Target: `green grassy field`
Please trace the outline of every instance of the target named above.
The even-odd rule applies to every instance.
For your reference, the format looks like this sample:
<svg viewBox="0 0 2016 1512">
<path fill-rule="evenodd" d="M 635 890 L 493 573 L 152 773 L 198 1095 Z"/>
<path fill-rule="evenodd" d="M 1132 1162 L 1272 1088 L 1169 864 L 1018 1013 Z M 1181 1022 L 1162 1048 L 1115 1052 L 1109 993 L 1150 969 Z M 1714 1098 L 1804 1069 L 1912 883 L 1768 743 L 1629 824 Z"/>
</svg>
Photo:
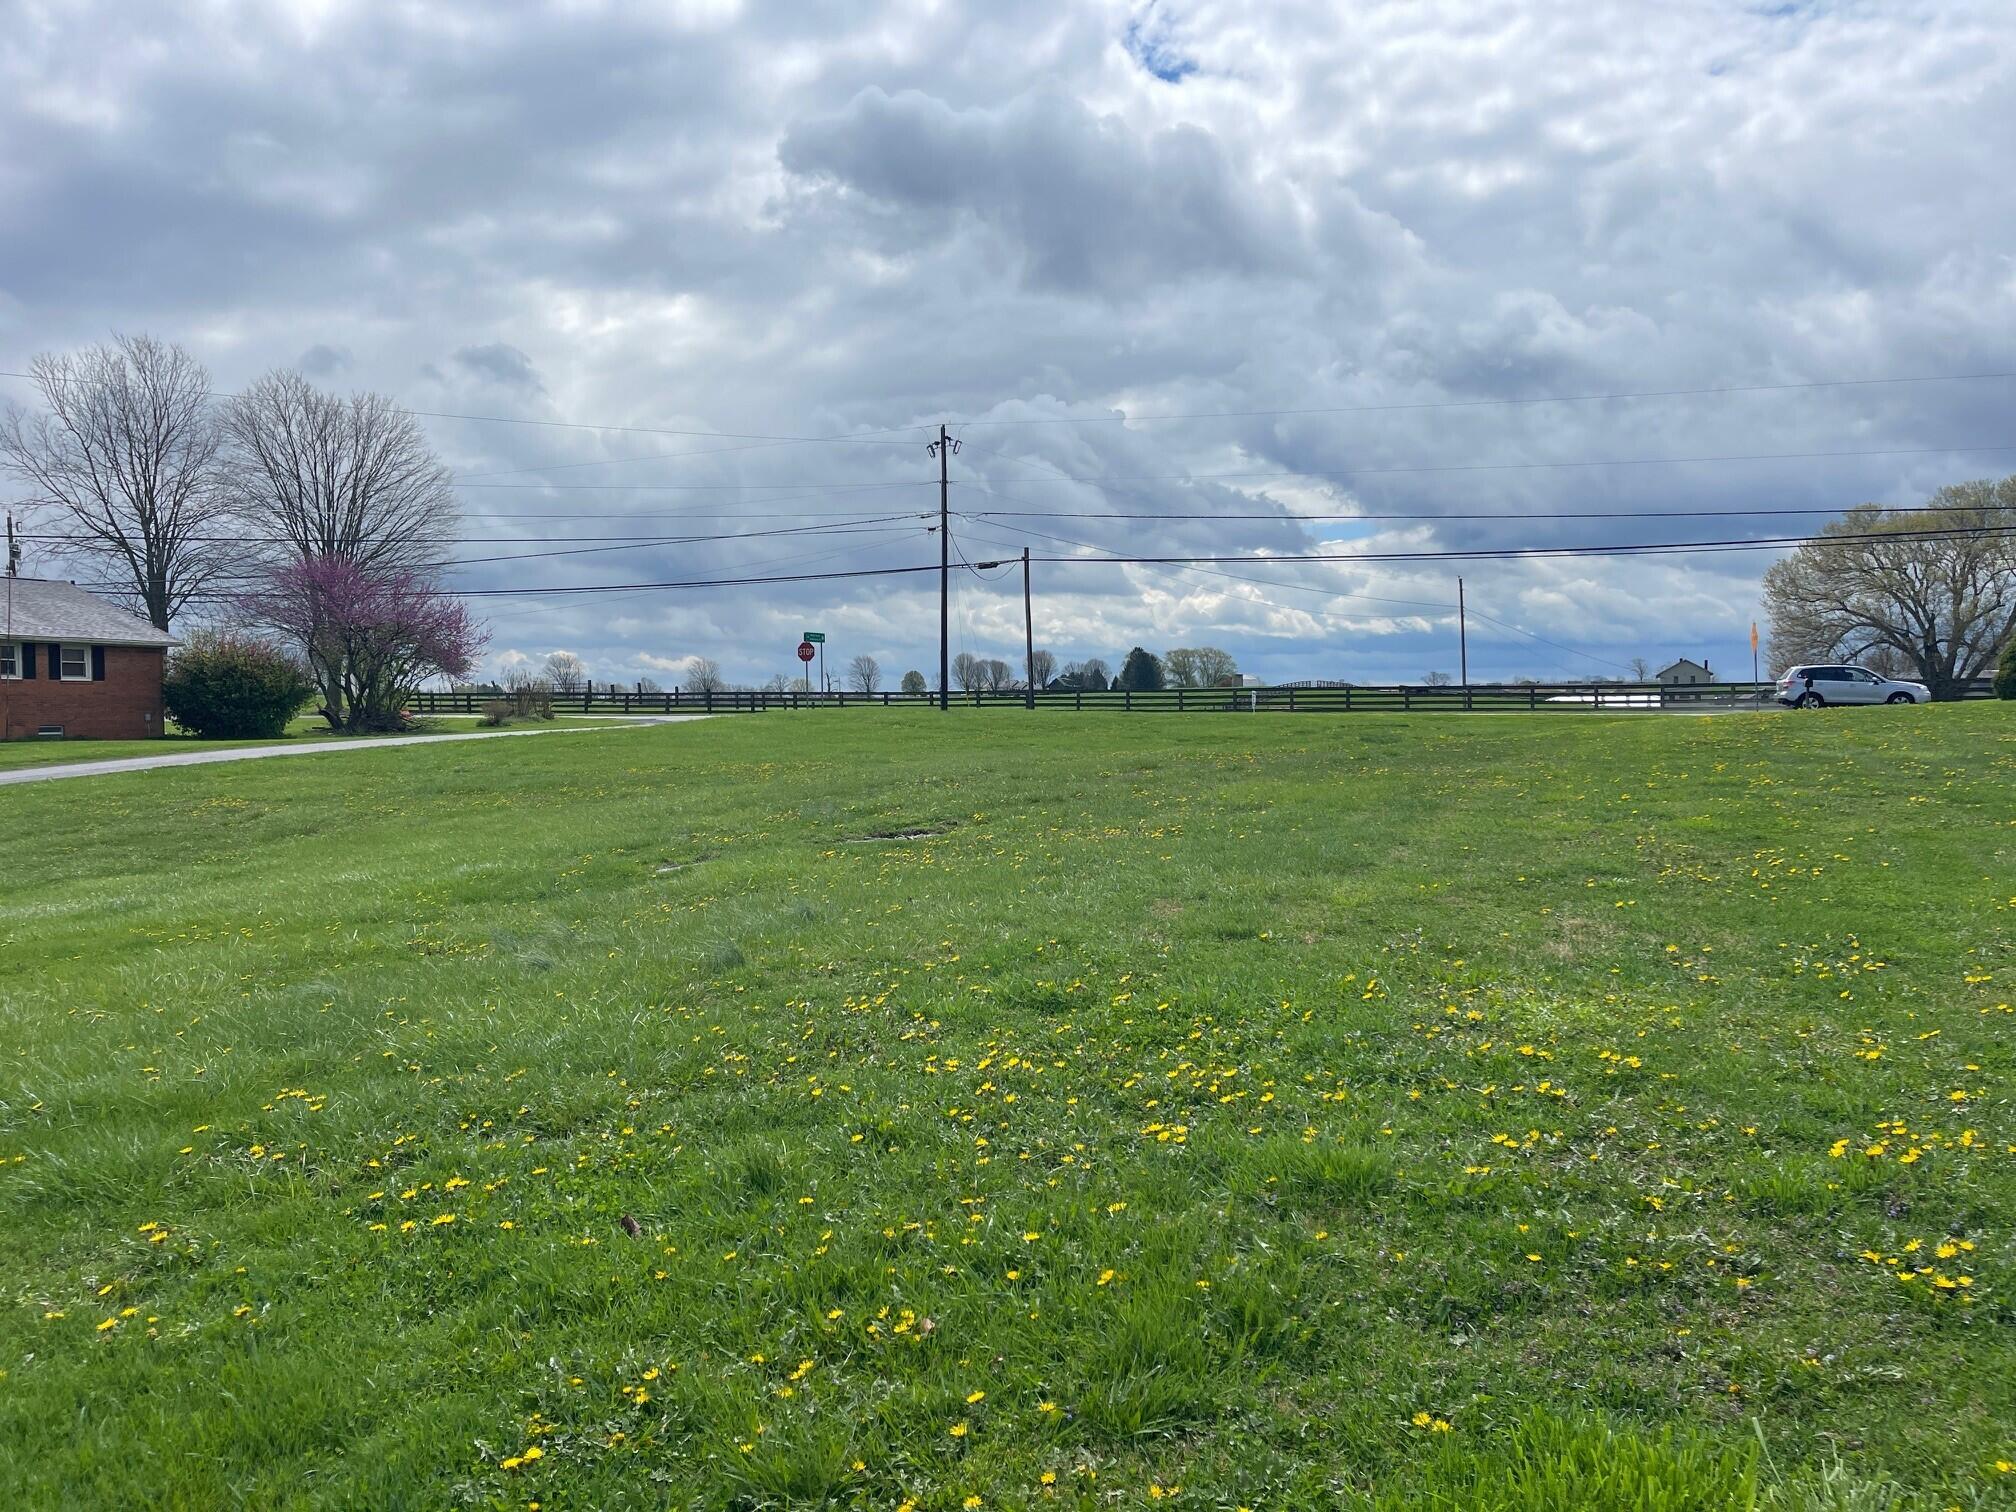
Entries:
<svg viewBox="0 0 2016 1512">
<path fill-rule="evenodd" d="M 381 735 L 355 735 L 331 730 L 320 716 L 301 716 L 290 722 L 281 740 L 205 740 L 176 729 L 154 739 L 120 740 L 19 740 L 0 742 L 0 770 L 254 746 L 282 743 L 315 744 L 386 738 Z M 474 731 L 483 728 L 474 717 L 443 715 L 420 718 L 406 734 L 436 734 Z M 616 720 L 558 716 L 550 721 L 511 721 L 506 729 L 606 727 Z"/>
<path fill-rule="evenodd" d="M 591 740 L 503 741 L 66 782 L 0 794 L 0 1501 L 34 1507 L 1632 1508 L 2009 1506 L 2016 1498 L 2016 725 L 2003 705 L 1715 719 L 1070 716 L 910 711 L 741 716 Z"/>
</svg>

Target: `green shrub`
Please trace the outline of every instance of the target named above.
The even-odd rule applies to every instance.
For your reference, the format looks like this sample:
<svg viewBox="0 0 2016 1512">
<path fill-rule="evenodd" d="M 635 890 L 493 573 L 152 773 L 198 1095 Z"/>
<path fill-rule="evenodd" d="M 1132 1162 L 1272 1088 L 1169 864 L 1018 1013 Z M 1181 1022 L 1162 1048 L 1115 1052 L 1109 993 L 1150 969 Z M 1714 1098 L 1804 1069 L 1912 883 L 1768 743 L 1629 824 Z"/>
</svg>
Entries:
<svg viewBox="0 0 2016 1512">
<path fill-rule="evenodd" d="M 483 703 L 479 716 L 479 724 L 486 726 L 500 726 L 505 724 L 514 714 L 514 702 L 503 699 L 492 699 Z"/>
<path fill-rule="evenodd" d="M 217 630 L 192 632 L 170 658 L 164 681 L 164 701 L 167 712 L 180 726 L 205 739 L 271 738 L 283 734 L 289 721 L 314 697 L 315 688 L 302 666 L 288 653 L 260 639 L 237 632 Z"/>
<path fill-rule="evenodd" d="M 1993 689 L 1997 697 L 2007 700 L 2016 700 L 2016 635 L 2012 635 L 2001 656 L 1993 682 Z"/>
</svg>

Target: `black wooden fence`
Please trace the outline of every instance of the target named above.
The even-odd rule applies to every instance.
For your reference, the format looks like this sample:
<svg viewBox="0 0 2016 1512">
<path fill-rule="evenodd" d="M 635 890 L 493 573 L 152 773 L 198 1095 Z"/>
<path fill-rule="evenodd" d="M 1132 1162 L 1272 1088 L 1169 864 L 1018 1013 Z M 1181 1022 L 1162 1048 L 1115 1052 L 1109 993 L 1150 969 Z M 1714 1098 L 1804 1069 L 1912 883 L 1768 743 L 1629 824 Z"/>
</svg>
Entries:
<svg viewBox="0 0 2016 1512">
<path fill-rule="evenodd" d="M 1728 683 L 1681 685 L 1602 683 L 1474 684 L 1468 687 L 1413 685 L 1166 689 L 1149 692 L 1028 691 L 953 692 L 953 705 L 979 708 L 1186 713 L 1507 712 L 1676 712 L 1775 707 L 1774 684 Z M 611 714 L 712 713 L 933 705 L 936 694 L 742 690 L 639 692 L 598 690 L 552 696 L 557 714 Z M 480 713 L 486 704 L 509 696 L 492 689 L 464 688 L 416 693 L 408 704 L 414 714 Z M 1992 697 L 1990 682 L 1983 678 L 1966 687 L 1966 698 Z"/>
</svg>

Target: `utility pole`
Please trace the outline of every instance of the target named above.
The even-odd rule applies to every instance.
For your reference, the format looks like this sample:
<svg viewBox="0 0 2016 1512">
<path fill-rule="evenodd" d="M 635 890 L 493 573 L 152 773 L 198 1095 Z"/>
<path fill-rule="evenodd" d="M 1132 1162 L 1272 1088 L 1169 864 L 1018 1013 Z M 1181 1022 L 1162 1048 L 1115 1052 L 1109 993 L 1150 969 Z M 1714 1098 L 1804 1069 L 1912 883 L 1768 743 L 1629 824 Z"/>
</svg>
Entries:
<svg viewBox="0 0 2016 1512">
<path fill-rule="evenodd" d="M 945 425 L 941 423 L 937 442 L 927 444 L 927 453 L 935 455 L 940 462 L 940 521 L 938 529 L 941 540 L 940 664 L 939 693 L 939 708 L 943 711 L 949 708 L 949 454 L 957 450 L 959 442 L 949 439 Z"/>
<path fill-rule="evenodd" d="M 1025 643 L 1027 695 L 1026 706 L 1032 710 L 1035 706 L 1035 685 L 1033 651 L 1033 618 L 1031 580 L 1030 551 L 1025 545 L 1022 553 L 1025 609 Z"/>
<path fill-rule="evenodd" d="M 1467 669 L 1467 618 L 1465 606 L 1463 579 L 1459 576 L 1458 580 L 1459 602 L 1459 645 L 1460 685 L 1465 688 L 1469 687 Z"/>
</svg>

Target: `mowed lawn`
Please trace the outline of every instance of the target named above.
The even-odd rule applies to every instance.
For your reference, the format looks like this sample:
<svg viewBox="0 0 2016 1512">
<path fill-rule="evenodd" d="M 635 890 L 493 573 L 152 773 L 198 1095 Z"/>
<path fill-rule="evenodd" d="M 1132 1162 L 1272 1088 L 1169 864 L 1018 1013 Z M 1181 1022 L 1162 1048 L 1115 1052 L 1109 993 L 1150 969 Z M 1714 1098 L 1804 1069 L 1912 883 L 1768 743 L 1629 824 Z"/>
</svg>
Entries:
<svg viewBox="0 0 2016 1512">
<path fill-rule="evenodd" d="M 2016 738 L 2010 705 L 1726 717 L 1142 716 L 876 710 L 745 716 L 586 738 L 476 743 L 66 782 L 0 791 L 0 1499 L 9 1507 L 681 1508 L 2010 1506 L 2016 1493 Z"/>
</svg>

